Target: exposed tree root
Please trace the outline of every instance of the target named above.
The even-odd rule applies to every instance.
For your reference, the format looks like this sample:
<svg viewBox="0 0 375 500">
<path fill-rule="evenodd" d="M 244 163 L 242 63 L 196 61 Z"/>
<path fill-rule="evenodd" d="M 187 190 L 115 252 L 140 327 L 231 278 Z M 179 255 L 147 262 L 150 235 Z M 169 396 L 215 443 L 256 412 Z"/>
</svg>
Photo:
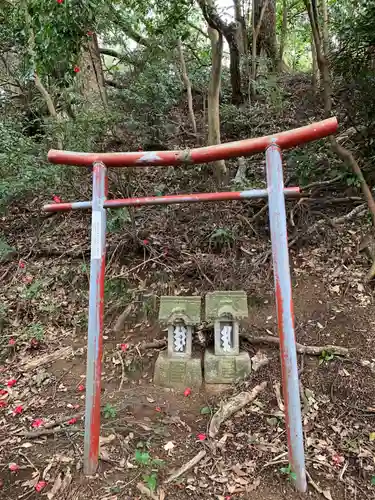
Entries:
<svg viewBox="0 0 375 500">
<path fill-rule="evenodd" d="M 331 345 L 319 346 L 308 346 L 296 343 L 296 348 L 297 352 L 301 354 L 305 354 L 317 356 L 321 355 L 324 351 L 334 355 L 347 357 L 350 353 L 349 349 L 343 347 Z M 245 339 L 252 344 L 263 344 L 280 345 L 280 341 L 278 337 L 266 336 L 260 336 L 254 337 L 246 333 L 242 333 L 241 337 Z"/>
</svg>

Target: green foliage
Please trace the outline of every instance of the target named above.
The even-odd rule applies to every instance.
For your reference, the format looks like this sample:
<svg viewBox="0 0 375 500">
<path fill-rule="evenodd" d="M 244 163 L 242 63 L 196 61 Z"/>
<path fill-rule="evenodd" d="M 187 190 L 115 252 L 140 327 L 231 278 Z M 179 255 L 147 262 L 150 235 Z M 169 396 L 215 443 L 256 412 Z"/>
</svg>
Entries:
<svg viewBox="0 0 375 500">
<path fill-rule="evenodd" d="M 290 481 L 296 481 L 297 475 L 296 477 L 296 473 L 291 470 L 291 466 L 289 463 L 287 467 L 283 467 L 279 469 L 282 474 L 287 476 L 287 480 Z"/>
<path fill-rule="evenodd" d="M 143 476 L 143 480 L 146 485 L 151 492 L 155 492 L 157 487 L 157 473 L 153 472 L 151 474 L 145 475 Z"/>
<path fill-rule="evenodd" d="M 0 237 L 0 262 L 2 262 L 8 260 L 11 255 L 15 252 L 15 249 L 8 244 L 5 239 Z"/>
<path fill-rule="evenodd" d="M 125 279 L 118 278 L 114 278 L 116 279 L 106 280 L 104 288 L 105 296 L 105 300 L 112 300 L 117 298 L 121 298 L 121 300 L 126 300 L 129 294 L 128 285 Z"/>
<path fill-rule="evenodd" d="M 203 406 L 200 410 L 200 414 L 204 415 L 211 414 L 212 412 L 211 408 L 208 406 L 204 407 Z"/>
<path fill-rule="evenodd" d="M 29 325 L 26 330 L 26 335 L 28 339 L 35 339 L 41 342 L 44 338 L 44 327 L 39 323 L 32 323 L 34 324 Z"/>
<path fill-rule="evenodd" d="M 115 232 L 123 231 L 124 227 L 131 221 L 130 215 L 128 210 L 125 206 L 124 208 L 114 209 L 107 209 L 107 231 L 112 233 Z"/>
<path fill-rule="evenodd" d="M 218 249 L 220 249 L 226 246 L 230 246 L 234 243 L 235 239 L 234 235 L 233 234 L 230 229 L 224 228 L 218 228 L 213 231 L 209 237 L 210 244 L 213 248 Z"/>
<path fill-rule="evenodd" d="M 375 3 L 364 0 L 357 1 L 351 0 L 347 0 L 340 2 L 332 2 L 330 11 L 331 25 L 331 31 L 335 37 L 335 43 L 331 48 L 331 64 L 335 76 L 334 83 L 336 91 L 340 98 L 340 103 L 344 106 L 348 122 L 358 128 L 362 127 L 365 131 L 361 133 L 359 138 L 366 145 L 360 152 L 367 157 L 375 157 L 375 101 L 373 91 L 375 83 L 374 60 L 375 33 L 374 29 L 375 15 Z"/>
<path fill-rule="evenodd" d="M 334 355 L 331 353 L 327 351 L 322 351 L 322 352 L 319 357 L 319 365 L 324 364 L 322 363 L 327 363 L 332 360 L 334 359 Z"/>
<path fill-rule="evenodd" d="M 23 135 L 21 127 L 13 121 L 9 120 L 0 120 L 0 208 L 16 198 L 28 196 L 31 193 L 35 195 L 35 191 L 48 187 L 56 186 L 60 178 L 58 169 L 52 165 L 47 165 L 43 158 L 46 158 L 46 151 L 42 157 L 35 142 Z"/>
<path fill-rule="evenodd" d="M 43 282 L 39 280 L 35 280 L 29 285 L 25 287 L 21 294 L 21 298 L 28 300 L 37 299 L 39 298 L 43 290 Z"/>
<path fill-rule="evenodd" d="M 143 465 L 149 465 L 151 460 L 150 454 L 147 452 L 142 451 L 138 449 L 135 452 L 135 460 L 138 464 Z"/>
<path fill-rule="evenodd" d="M 107 403 L 104 408 L 103 410 L 104 416 L 107 419 L 111 418 L 115 418 L 117 414 L 117 410 L 109 403 Z"/>
</svg>

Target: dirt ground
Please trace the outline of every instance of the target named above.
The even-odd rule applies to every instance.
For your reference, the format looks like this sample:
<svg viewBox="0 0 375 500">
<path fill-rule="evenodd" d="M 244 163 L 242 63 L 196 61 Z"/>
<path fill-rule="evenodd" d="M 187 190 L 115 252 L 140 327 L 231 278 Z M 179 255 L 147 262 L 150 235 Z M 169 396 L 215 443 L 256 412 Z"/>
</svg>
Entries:
<svg viewBox="0 0 375 500">
<path fill-rule="evenodd" d="M 172 224 L 162 238 L 153 230 L 155 223 L 146 210 L 144 217 L 145 240 L 128 257 L 121 238 L 110 236 L 109 243 L 102 390 L 102 418 L 100 463 L 96 477 L 85 478 L 82 471 L 88 276 L 87 271 L 87 241 L 82 242 L 82 234 L 87 234 L 87 219 L 72 214 L 43 221 L 37 244 L 16 215 L 18 249 L 24 257 L 0 269 L 3 279 L 2 357 L 0 380 L 2 387 L 0 415 L 0 497 L 5 500 L 47 498 L 112 500 L 149 498 L 182 500 L 193 498 L 278 500 L 303 498 L 295 492 L 288 464 L 282 401 L 277 398 L 280 370 L 278 347 L 242 341 L 242 347 L 254 357 L 260 350 L 270 361 L 241 384 L 214 391 L 211 386 L 185 396 L 184 392 L 157 388 L 152 383 L 154 362 L 161 348 L 147 348 L 155 339 L 165 339 L 165 332 L 157 323 L 158 296 L 164 293 L 204 294 L 207 290 L 229 288 L 246 290 L 249 298 L 249 316 L 241 329 L 255 338 L 259 335 L 277 335 L 272 276 L 269 261 L 259 264 L 259 257 L 269 244 L 260 231 L 253 236 L 248 230 L 234 248 L 211 248 L 209 243 L 188 241 L 191 226 L 203 230 L 206 213 L 190 207 L 177 212 L 174 208 L 159 212 L 160 220 L 177 218 L 187 227 L 184 238 L 177 242 L 174 238 L 176 224 Z M 375 366 L 373 289 L 363 283 L 367 263 L 357 250 L 361 229 L 354 224 L 334 229 L 327 227 L 323 234 L 314 234 L 291 251 L 297 341 L 306 345 L 332 345 L 348 347 L 348 357 L 332 356 L 328 352 L 318 356 L 299 355 L 306 463 L 310 479 L 307 497 L 338 500 L 375 498 L 375 421 L 374 378 Z M 210 420 L 222 401 L 243 390 L 250 390 L 265 380 L 267 387 L 256 400 L 223 424 L 217 437 L 211 440 L 207 435 Z M 177 480 L 167 483 L 168 476 L 203 450 L 207 453 L 201 461 Z M 44 356 L 65 347 L 72 349 L 54 362 L 43 364 Z M 130 303 L 132 307 L 122 328 L 116 332 L 114 326 L 120 314 Z M 229 219 L 237 209 L 233 204 L 231 214 L 211 207 L 210 217 Z M 58 251 L 62 236 L 69 228 L 70 246 Z M 153 493 L 142 493 L 141 487 L 154 489 Z M 195 345 L 196 352 L 203 354 L 203 347 Z M 9 238 L 16 228 L 8 226 Z"/>
</svg>

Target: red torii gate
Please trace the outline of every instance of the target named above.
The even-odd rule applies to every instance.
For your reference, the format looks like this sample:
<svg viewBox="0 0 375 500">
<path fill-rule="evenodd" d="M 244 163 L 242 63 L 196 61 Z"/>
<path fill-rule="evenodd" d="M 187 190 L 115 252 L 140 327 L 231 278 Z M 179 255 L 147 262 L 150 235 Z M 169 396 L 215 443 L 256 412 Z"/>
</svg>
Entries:
<svg viewBox="0 0 375 500">
<path fill-rule="evenodd" d="M 307 491 L 297 363 L 287 237 L 285 202 L 284 197 L 299 193 L 299 187 L 284 188 L 281 150 L 290 148 L 331 135 L 336 132 L 338 125 L 336 118 L 331 118 L 300 128 L 268 136 L 189 150 L 177 151 L 110 153 L 90 153 L 50 150 L 48 156 L 50 163 L 83 166 L 93 166 L 93 190 L 92 201 L 48 204 L 43 207 L 44 212 L 53 212 L 86 209 L 92 209 L 90 278 L 85 419 L 84 454 L 84 473 L 95 474 L 98 462 L 100 427 L 100 407 L 104 293 L 106 238 L 106 208 L 212 201 L 239 200 L 254 198 L 268 198 L 279 337 L 280 345 L 285 416 L 290 464 L 296 475 L 296 486 L 299 491 Z M 177 166 L 209 162 L 241 156 L 247 156 L 266 151 L 267 188 L 234 192 L 205 193 L 107 200 L 107 167 Z"/>
</svg>

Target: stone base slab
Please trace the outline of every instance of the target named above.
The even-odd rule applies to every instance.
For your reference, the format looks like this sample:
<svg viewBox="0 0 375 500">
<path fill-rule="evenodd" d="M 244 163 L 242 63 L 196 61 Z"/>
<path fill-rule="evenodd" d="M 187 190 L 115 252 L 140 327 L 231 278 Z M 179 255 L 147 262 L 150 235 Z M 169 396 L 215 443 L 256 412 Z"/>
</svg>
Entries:
<svg viewBox="0 0 375 500">
<path fill-rule="evenodd" d="M 169 357 L 167 351 L 161 351 L 156 361 L 154 372 L 154 384 L 159 386 L 180 389 L 190 387 L 199 388 L 202 384 L 202 366 L 201 359 L 193 357 L 184 359 L 180 357 L 179 358 Z"/>
<path fill-rule="evenodd" d="M 251 372 L 251 360 L 248 352 L 244 351 L 240 351 L 239 355 L 215 355 L 211 350 L 206 350 L 204 357 L 204 364 L 205 382 L 208 384 L 228 384 L 247 377 Z"/>
</svg>

